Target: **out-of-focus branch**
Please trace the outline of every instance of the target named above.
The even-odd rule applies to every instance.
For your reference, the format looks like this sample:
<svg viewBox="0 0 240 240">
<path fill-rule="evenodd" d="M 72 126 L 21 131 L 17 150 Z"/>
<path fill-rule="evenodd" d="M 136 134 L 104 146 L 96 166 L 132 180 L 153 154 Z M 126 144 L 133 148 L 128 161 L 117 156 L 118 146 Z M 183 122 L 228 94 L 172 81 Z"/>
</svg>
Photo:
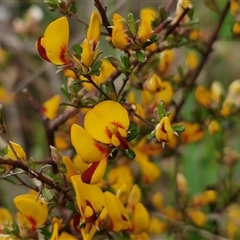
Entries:
<svg viewBox="0 0 240 240">
<path fill-rule="evenodd" d="M 209 41 L 206 46 L 206 48 L 199 63 L 197 67 L 193 72 L 188 83 L 187 90 L 187 94 L 191 88 L 192 89 L 198 77 L 204 66 L 207 62 L 209 56 L 212 51 L 212 47 L 217 38 L 218 34 L 225 19 L 230 7 L 230 1 L 227 1 L 226 5 L 225 6 L 220 15 L 218 23 Z M 182 99 L 176 107 L 175 116 L 178 116 L 178 114 L 183 105 L 184 105 L 186 98 L 184 95 Z"/>
<path fill-rule="evenodd" d="M 35 178 L 41 182 L 42 183 L 56 190 L 65 194 L 66 191 L 57 183 L 47 177 L 40 172 L 36 171 L 32 169 L 22 161 L 17 161 L 10 159 L 5 159 L 1 157 L 0 158 L 0 165 L 9 165 L 13 167 L 14 169 L 17 168 L 21 169 L 22 170 L 31 178 Z"/>
<path fill-rule="evenodd" d="M 103 2 L 99 0 L 94 0 L 94 4 L 95 6 L 98 10 L 101 16 L 102 20 L 102 24 L 106 29 L 109 35 L 111 36 L 112 34 L 112 29 L 110 27 L 111 25 L 106 14 L 107 8 L 106 6 L 103 6 Z"/>
</svg>

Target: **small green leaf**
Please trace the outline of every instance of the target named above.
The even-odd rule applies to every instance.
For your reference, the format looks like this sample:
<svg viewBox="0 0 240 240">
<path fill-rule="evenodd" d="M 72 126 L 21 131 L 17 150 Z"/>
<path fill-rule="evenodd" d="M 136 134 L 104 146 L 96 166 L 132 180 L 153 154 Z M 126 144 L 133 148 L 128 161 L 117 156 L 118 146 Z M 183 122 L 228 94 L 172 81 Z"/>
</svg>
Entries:
<svg viewBox="0 0 240 240">
<path fill-rule="evenodd" d="M 136 51 L 136 56 L 138 61 L 143 63 L 144 62 L 146 61 L 146 57 L 144 52 L 142 51 Z"/>
<path fill-rule="evenodd" d="M 126 156 L 130 159 L 134 159 L 135 157 L 135 152 L 130 148 L 126 149 L 125 152 Z"/>
<path fill-rule="evenodd" d="M 44 227 L 40 228 L 39 229 L 41 234 L 44 235 L 45 240 L 46 239 L 50 239 L 52 235 L 52 232 L 49 231 L 48 228 Z"/>
<path fill-rule="evenodd" d="M 52 201 L 53 197 L 53 196 L 50 190 L 46 188 L 43 188 L 42 193 L 43 197 L 46 202 Z"/>
<path fill-rule="evenodd" d="M 165 9 L 166 8 L 161 7 L 159 11 L 159 13 L 161 21 L 162 22 L 168 18 L 168 15 Z"/>
<path fill-rule="evenodd" d="M 108 89 L 108 96 L 111 98 L 109 99 L 116 100 L 117 100 L 117 95 L 115 86 L 113 81 L 107 81 L 106 85 Z"/>
<path fill-rule="evenodd" d="M 101 67 L 102 63 L 102 61 L 98 60 L 96 61 L 95 61 L 91 68 L 91 72 L 94 71 L 100 70 L 98 69 Z"/>
<path fill-rule="evenodd" d="M 67 201 L 65 206 L 69 209 L 74 212 L 78 212 L 77 211 L 74 204 L 72 202 L 68 201 Z"/>
<path fill-rule="evenodd" d="M 158 103 L 156 109 L 156 113 L 157 113 L 159 120 L 166 116 L 166 113 L 164 107 L 164 103 L 165 102 L 161 101 L 159 102 Z"/>
<path fill-rule="evenodd" d="M 155 132 L 152 132 L 146 136 L 147 140 L 151 140 L 154 136 L 155 138 Z"/>
<path fill-rule="evenodd" d="M 108 162 L 110 163 L 117 157 L 118 153 L 118 148 L 114 148 L 111 152 L 108 157 Z"/>
<path fill-rule="evenodd" d="M 129 28 L 133 36 L 136 36 L 137 32 L 136 26 L 134 18 L 134 15 L 131 13 L 129 13 L 127 17 L 127 20 Z"/>
<path fill-rule="evenodd" d="M 36 170 L 37 163 L 36 160 L 31 157 L 29 160 L 29 165 L 32 170 Z"/>
<path fill-rule="evenodd" d="M 184 74 L 183 69 L 180 65 L 177 69 L 181 82 L 184 78 Z"/>
<path fill-rule="evenodd" d="M 114 68 L 115 67 L 117 69 L 119 69 L 122 65 L 120 61 L 118 61 L 120 60 L 116 58 L 111 56 L 107 56 L 106 59 L 108 59 Z"/>
<path fill-rule="evenodd" d="M 78 13 L 77 12 L 77 9 L 75 1 L 73 1 L 71 6 L 70 11 L 74 14 Z"/>
<path fill-rule="evenodd" d="M 63 84 L 62 86 L 61 84 L 61 91 L 68 100 L 70 101 L 71 99 L 70 93 L 68 91 L 67 86 Z"/>
<path fill-rule="evenodd" d="M 130 63 L 129 57 L 124 54 L 122 56 L 121 54 L 121 59 L 122 63 L 126 70 L 130 68 L 131 64 Z"/>
<path fill-rule="evenodd" d="M 173 130 L 177 132 L 181 132 L 185 131 L 185 127 L 184 124 L 175 124 L 177 125 L 173 125 L 172 128 Z"/>
<path fill-rule="evenodd" d="M 128 134 L 127 138 L 126 138 L 128 142 L 136 138 L 140 131 L 135 125 L 131 124 L 128 130 L 129 133 Z"/>
<path fill-rule="evenodd" d="M 82 48 L 79 44 L 74 44 L 73 47 L 74 52 L 76 53 L 78 57 L 80 57 L 82 53 L 83 49 Z"/>
<path fill-rule="evenodd" d="M 219 9 L 218 6 L 217 6 L 215 1 L 211 0 L 204 0 L 204 4 L 213 12 L 215 13 L 219 13 Z"/>
<path fill-rule="evenodd" d="M 48 203 L 47 205 L 49 209 L 54 208 L 58 206 L 58 203 L 56 202 L 50 202 L 52 203 Z"/>
</svg>

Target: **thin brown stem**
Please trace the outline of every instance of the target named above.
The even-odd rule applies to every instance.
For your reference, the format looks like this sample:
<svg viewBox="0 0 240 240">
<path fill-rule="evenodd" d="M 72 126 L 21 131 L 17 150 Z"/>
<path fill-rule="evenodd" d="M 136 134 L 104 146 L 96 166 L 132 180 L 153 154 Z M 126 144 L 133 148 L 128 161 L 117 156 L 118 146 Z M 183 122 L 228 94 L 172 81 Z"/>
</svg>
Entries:
<svg viewBox="0 0 240 240">
<path fill-rule="evenodd" d="M 98 10 L 101 16 L 102 22 L 102 24 L 106 29 L 110 37 L 112 34 L 112 30 L 110 26 L 111 26 L 111 25 L 106 14 L 107 8 L 106 6 L 103 6 L 102 0 L 100 3 L 100 0 L 94 0 L 94 4 L 95 6 Z"/>
<path fill-rule="evenodd" d="M 218 34 L 225 19 L 227 14 L 230 7 L 230 1 L 227 1 L 227 2 L 222 12 L 221 12 L 219 20 L 217 25 L 209 41 L 206 46 L 206 48 L 199 63 L 197 67 L 193 73 L 189 81 L 187 88 L 187 93 L 192 89 L 197 79 L 203 68 L 206 64 L 209 56 L 212 51 L 212 47 L 217 38 Z M 182 99 L 176 107 L 175 116 L 178 116 L 178 114 L 185 102 L 186 98 L 184 95 Z"/>
</svg>

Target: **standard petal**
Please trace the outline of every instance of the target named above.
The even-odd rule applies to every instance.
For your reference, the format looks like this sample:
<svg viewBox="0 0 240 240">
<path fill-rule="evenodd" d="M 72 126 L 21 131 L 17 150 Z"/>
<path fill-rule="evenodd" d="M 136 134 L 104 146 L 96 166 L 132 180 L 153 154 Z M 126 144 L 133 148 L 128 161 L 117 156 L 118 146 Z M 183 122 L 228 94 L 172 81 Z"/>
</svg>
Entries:
<svg viewBox="0 0 240 240">
<path fill-rule="evenodd" d="M 107 131 L 107 127 L 111 124 L 122 128 L 126 130 L 128 129 L 129 123 L 129 119 L 127 111 L 122 105 L 116 102 L 109 100 L 108 101 L 104 101 L 98 104 L 86 114 L 84 121 L 84 124 L 85 128 L 90 135 L 95 139 L 102 142 L 107 144 L 111 143 L 111 136 L 108 135 Z"/>
<path fill-rule="evenodd" d="M 48 209 L 46 203 L 39 199 L 36 202 L 36 196 L 32 194 L 23 194 L 25 195 L 20 195 L 14 198 L 14 202 L 17 208 L 32 224 L 36 226 L 36 228 L 42 225 L 47 220 L 48 214 Z"/>
<path fill-rule="evenodd" d="M 45 115 L 51 120 L 56 117 L 59 107 L 59 105 L 61 101 L 61 96 L 57 94 L 58 95 L 54 95 L 53 97 L 46 101 L 44 103 L 42 106 L 42 110 Z"/>
<path fill-rule="evenodd" d="M 84 129 L 80 126 L 76 124 L 73 124 L 71 130 L 71 141 L 76 151 L 80 156 L 83 160 L 83 161 L 88 163 L 97 162 L 104 158 L 105 155 L 108 154 L 108 148 L 102 145 L 92 138 L 90 134 Z"/>
<path fill-rule="evenodd" d="M 90 42 L 91 41 L 93 40 L 96 45 L 98 41 L 99 41 L 101 29 L 101 20 L 98 13 L 95 11 L 93 11 L 91 17 L 89 27 L 87 33 L 87 38 Z M 96 46 L 92 46 L 95 47 L 92 49 L 95 49 Z"/>
<path fill-rule="evenodd" d="M 61 65 L 65 64 L 68 60 L 66 58 L 65 53 L 66 55 L 69 39 L 69 26 L 68 21 L 66 17 L 61 17 L 49 24 L 45 31 L 43 38 L 44 44 L 40 45 L 45 48 L 47 58 L 48 58 L 50 62 L 57 65 Z"/>
</svg>

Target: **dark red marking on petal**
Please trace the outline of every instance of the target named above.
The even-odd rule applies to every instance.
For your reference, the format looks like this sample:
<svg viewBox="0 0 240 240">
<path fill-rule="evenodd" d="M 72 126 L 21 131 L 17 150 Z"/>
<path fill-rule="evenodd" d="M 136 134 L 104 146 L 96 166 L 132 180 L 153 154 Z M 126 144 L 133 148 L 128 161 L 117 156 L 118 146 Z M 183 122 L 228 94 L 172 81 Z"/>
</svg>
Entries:
<svg viewBox="0 0 240 240">
<path fill-rule="evenodd" d="M 103 145 L 96 141 L 94 141 L 94 146 L 103 154 L 107 156 L 109 154 L 109 150 L 108 147 Z"/>
<path fill-rule="evenodd" d="M 98 217 L 98 216 L 93 207 L 93 206 L 90 201 L 86 200 L 86 205 L 90 207 L 92 209 L 93 213 L 94 214 L 90 217 L 86 219 L 86 222 L 94 224 Z"/>
<path fill-rule="evenodd" d="M 129 146 L 126 138 L 121 136 L 119 133 L 119 131 L 116 135 L 118 139 L 120 142 L 120 147 L 125 150 L 129 148 Z"/>
<path fill-rule="evenodd" d="M 66 64 L 68 61 L 67 57 L 66 59 L 67 46 L 66 45 L 62 45 L 61 48 L 60 54 L 59 57 L 63 64 Z"/>
<path fill-rule="evenodd" d="M 91 181 L 93 175 L 100 162 L 100 161 L 92 163 L 83 173 L 82 172 L 81 178 L 84 183 L 88 183 L 88 185 Z"/>
<path fill-rule="evenodd" d="M 36 219 L 32 216 L 26 216 L 26 217 L 29 221 L 31 224 L 31 229 L 30 227 L 29 231 L 32 232 L 36 231 L 37 227 L 37 223 Z"/>
<path fill-rule="evenodd" d="M 41 45 L 41 41 L 43 37 L 44 39 L 44 36 L 42 36 L 38 38 L 37 45 L 37 49 L 38 51 L 40 56 L 45 60 L 49 62 L 51 62 L 47 56 L 45 48 Z"/>
<path fill-rule="evenodd" d="M 75 230 L 79 231 L 79 227 L 81 215 L 77 213 L 78 214 L 74 214 L 72 221 L 73 219 L 73 226 Z"/>
</svg>

